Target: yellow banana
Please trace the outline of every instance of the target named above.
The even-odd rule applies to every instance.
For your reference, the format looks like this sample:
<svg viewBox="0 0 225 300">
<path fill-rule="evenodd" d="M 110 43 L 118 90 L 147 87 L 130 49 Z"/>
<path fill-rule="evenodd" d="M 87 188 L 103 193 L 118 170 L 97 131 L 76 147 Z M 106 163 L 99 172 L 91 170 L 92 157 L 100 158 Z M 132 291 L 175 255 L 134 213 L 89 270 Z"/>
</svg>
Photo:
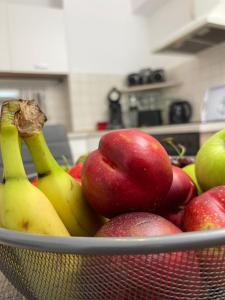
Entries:
<svg viewBox="0 0 225 300">
<path fill-rule="evenodd" d="M 103 218 L 99 216 L 93 211 L 84 198 L 81 185 L 60 166 L 54 158 L 49 149 L 42 132 L 42 128 L 46 119 L 45 115 L 40 110 L 40 109 L 34 101 L 20 101 L 20 108 L 15 123 L 20 133 L 28 147 L 32 156 L 38 176 L 38 188 L 46 195 L 53 205 L 71 235 L 80 236 L 91 236 L 95 234 L 98 229 L 103 223 Z M 27 130 L 27 123 L 31 124 Z"/>
<path fill-rule="evenodd" d="M 17 110 L 18 112 L 19 106 L 18 101 L 9 101 L 3 103 L 1 117 L 1 147 L 5 182 L 2 191 L 2 197 L 0 203 L 0 219 L 3 227 L 8 229 L 32 233 L 56 236 L 69 236 L 68 232 L 53 206 L 46 196 L 38 189 L 30 183 L 26 175 L 23 164 L 20 149 L 19 136 L 18 131 L 14 123 Z"/>
<path fill-rule="evenodd" d="M 2 207 L 2 202 L 3 188 L 3 184 L 0 184 L 0 227 L 2 227 L 1 215 Z"/>
</svg>

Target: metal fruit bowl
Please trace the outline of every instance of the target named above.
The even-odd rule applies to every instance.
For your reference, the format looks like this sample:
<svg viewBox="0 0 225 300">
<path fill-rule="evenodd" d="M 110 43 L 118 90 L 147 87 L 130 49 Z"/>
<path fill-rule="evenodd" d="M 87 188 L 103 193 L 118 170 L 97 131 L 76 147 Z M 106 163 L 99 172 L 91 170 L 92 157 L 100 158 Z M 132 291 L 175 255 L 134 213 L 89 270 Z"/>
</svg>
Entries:
<svg viewBox="0 0 225 300">
<path fill-rule="evenodd" d="M 1 292 L 0 299 L 23 299 L 21 293 L 26 299 L 45 300 L 121 300 L 168 300 L 194 300 L 219 300 L 225 299 L 225 256 L 224 252 L 225 240 L 225 229 L 207 231 L 203 232 L 194 232 L 148 238 L 94 238 L 79 237 L 63 238 L 26 234 L 0 229 L 0 248 L 1 252 L 0 261 L 1 271 L 5 277 L 1 276 L 0 288 Z M 12 288 L 11 284 L 16 288 L 13 293 L 5 288 Z"/>
</svg>

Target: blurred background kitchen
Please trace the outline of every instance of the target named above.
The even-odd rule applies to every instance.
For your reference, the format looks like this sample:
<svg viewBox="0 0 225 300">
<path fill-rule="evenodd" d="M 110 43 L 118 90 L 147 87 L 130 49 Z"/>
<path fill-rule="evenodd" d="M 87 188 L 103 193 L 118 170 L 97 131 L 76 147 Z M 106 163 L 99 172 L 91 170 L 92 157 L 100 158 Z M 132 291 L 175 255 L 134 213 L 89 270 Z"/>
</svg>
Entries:
<svg viewBox="0 0 225 300">
<path fill-rule="evenodd" d="M 61 124 L 65 128 L 74 161 L 81 155 L 97 147 L 99 139 L 106 131 L 119 128 L 138 127 L 155 136 L 160 140 L 170 136 L 186 146 L 188 155 L 195 155 L 201 143 L 214 132 L 225 127 L 225 0 L 0 0 L 0 100 L 15 97 L 37 100 L 48 118 L 47 125 Z"/>
</svg>

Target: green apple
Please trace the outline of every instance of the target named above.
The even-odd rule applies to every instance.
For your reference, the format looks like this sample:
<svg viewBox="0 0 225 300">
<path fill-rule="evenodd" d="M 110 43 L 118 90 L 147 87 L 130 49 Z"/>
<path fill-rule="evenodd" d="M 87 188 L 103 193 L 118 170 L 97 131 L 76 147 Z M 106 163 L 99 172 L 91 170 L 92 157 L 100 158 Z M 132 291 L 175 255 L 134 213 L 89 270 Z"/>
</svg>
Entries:
<svg viewBox="0 0 225 300">
<path fill-rule="evenodd" d="M 191 178 L 195 185 L 196 186 L 198 195 L 200 195 L 202 192 L 202 190 L 198 183 L 195 172 L 195 164 L 189 164 L 182 168 L 185 173 Z"/>
<path fill-rule="evenodd" d="M 222 185 L 225 185 L 225 128 L 210 137 L 201 147 L 196 155 L 195 166 L 196 177 L 199 184 L 203 191 L 207 191 L 211 188 Z"/>
</svg>

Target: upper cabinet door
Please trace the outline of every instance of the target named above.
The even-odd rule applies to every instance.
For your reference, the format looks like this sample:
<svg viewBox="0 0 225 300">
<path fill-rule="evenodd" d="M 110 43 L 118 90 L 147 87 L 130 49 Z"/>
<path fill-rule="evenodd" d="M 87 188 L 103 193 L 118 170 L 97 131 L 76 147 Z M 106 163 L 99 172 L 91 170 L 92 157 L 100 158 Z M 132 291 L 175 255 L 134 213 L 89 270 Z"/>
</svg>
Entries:
<svg viewBox="0 0 225 300">
<path fill-rule="evenodd" d="M 67 56 L 66 41 L 64 27 L 64 20 L 63 11 L 59 9 L 32 6 L 16 5 L 8 5 L 9 21 L 9 29 L 10 49 L 12 68 L 12 72 L 51 73 L 68 73 Z"/>
<path fill-rule="evenodd" d="M 10 56 L 9 52 L 8 33 L 8 26 L 7 21 L 8 23 L 7 14 L 7 8 L 6 4 L 2 3 L 0 5 L 0 71 L 4 71 L 8 72 L 10 69 Z"/>
</svg>

